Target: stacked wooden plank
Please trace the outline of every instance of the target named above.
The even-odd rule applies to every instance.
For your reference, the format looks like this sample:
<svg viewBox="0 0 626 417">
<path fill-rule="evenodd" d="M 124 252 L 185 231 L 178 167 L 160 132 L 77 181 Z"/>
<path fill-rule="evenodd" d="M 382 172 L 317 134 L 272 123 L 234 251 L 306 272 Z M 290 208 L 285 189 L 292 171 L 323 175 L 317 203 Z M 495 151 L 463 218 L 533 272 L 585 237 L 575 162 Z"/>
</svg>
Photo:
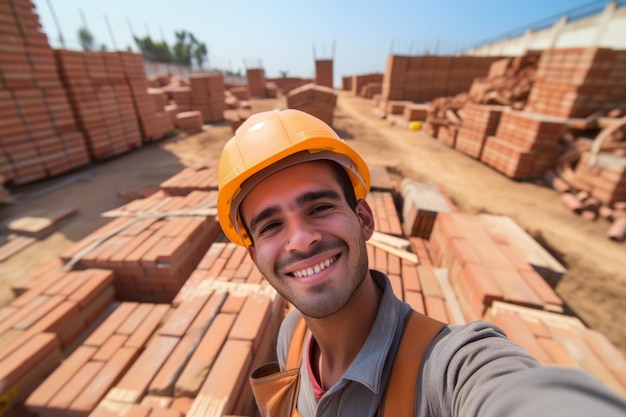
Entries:
<svg viewBox="0 0 626 417">
<path fill-rule="evenodd" d="M 486 138 L 495 134 L 499 123 L 501 113 L 505 110 L 505 106 L 482 105 L 469 102 L 462 107 L 463 115 L 464 115 L 454 146 L 454 148 L 476 159 L 480 158 Z"/>
<path fill-rule="evenodd" d="M 36 277 L 29 289 L 23 292 L 0 310 L 0 397 L 3 401 L 2 412 L 19 407 L 27 396 L 61 363 L 63 357 L 62 352 L 78 338 L 113 301 L 113 272 L 102 270 L 66 271 L 56 268 L 48 271 Z"/>
<path fill-rule="evenodd" d="M 480 158 L 482 162 L 513 179 L 529 179 L 539 177 L 547 171 L 554 167 L 562 151 L 559 142 L 566 128 L 564 119 L 559 119 L 534 113 L 515 111 L 502 112 L 495 136 L 489 136 L 484 145 Z"/>
<path fill-rule="evenodd" d="M 583 369 L 598 379 L 608 387 L 621 395 L 626 395 L 626 360 L 623 355 L 602 333 L 588 328 L 577 318 L 522 307 L 500 302 L 494 302 L 492 306 L 487 310 L 485 318 L 501 327 L 511 339 L 519 344 L 527 350 L 544 365 L 570 367 Z"/>
<path fill-rule="evenodd" d="M 193 191 L 214 191 L 218 189 L 217 174 L 218 161 L 208 161 L 192 166 L 186 167 L 176 174 L 161 183 L 159 188 L 172 196 L 181 196 L 186 195 Z"/>
<path fill-rule="evenodd" d="M 61 259 L 70 266 L 81 268 L 95 267 L 114 270 L 116 274 L 115 285 L 118 299 L 126 301 L 170 302 L 187 279 L 210 245 L 221 231 L 214 215 L 216 192 L 206 192 L 196 191 L 184 196 L 167 196 L 164 192 L 160 191 L 144 199 L 135 200 L 116 210 L 104 215 L 116 218 L 78 242 L 60 255 Z"/>
<path fill-rule="evenodd" d="M 418 237 L 424 239 L 429 239 L 438 214 L 438 213 L 452 211 L 454 208 L 451 203 L 434 185 L 405 178 L 401 184 L 403 229 L 405 236 Z"/>
<path fill-rule="evenodd" d="M 451 284 L 462 305 L 465 317 L 469 321 L 482 318 L 493 301 L 497 300 L 534 308 L 559 312 L 563 312 L 563 302 L 553 289 L 529 264 L 515 246 L 510 244 L 505 234 L 498 229 L 481 221 L 480 216 L 457 212 L 439 213 L 429 241 L 430 254 L 434 265 L 448 269 Z"/>
<path fill-rule="evenodd" d="M 623 75 L 626 70 L 626 51 L 590 47 L 586 48 L 568 48 L 550 49 L 543 51 L 537 68 L 536 79 L 529 96 L 525 110 L 552 116 L 565 118 L 586 117 L 598 111 L 608 111 L 618 108 L 622 108 L 624 103 L 624 92 L 626 88 L 626 80 Z"/>
<path fill-rule="evenodd" d="M 117 52 L 123 69 L 125 79 L 130 90 L 135 111 L 138 117 L 139 126 L 141 130 L 142 140 L 145 143 L 157 140 L 162 138 L 164 134 L 161 124 L 158 120 L 157 111 L 153 100 L 148 93 L 149 84 L 145 74 L 145 68 L 143 60 L 140 54 L 128 52 Z"/>
<path fill-rule="evenodd" d="M 292 90 L 288 93 L 286 99 L 288 108 L 297 109 L 313 115 L 332 126 L 334 116 L 334 112 L 337 101 L 337 96 L 334 90 L 331 88 L 320 86 L 310 83 Z"/>
<path fill-rule="evenodd" d="M 189 78 L 191 93 L 191 105 L 194 110 L 199 110 L 202 114 L 203 122 L 207 123 L 220 121 L 224 119 L 225 101 L 225 90 L 224 75 L 219 72 L 214 74 L 192 74 Z"/>
<path fill-rule="evenodd" d="M 403 232 L 401 222 L 397 211 L 392 193 L 380 191 L 370 191 L 366 199 L 373 213 L 375 224 L 375 230 L 382 233 L 398 236 L 402 236 Z"/>
<path fill-rule="evenodd" d="M 246 73 L 247 84 L 249 92 L 251 98 L 263 98 L 266 96 L 265 89 L 266 80 L 265 76 L 265 72 L 263 68 L 247 68 Z"/>
<path fill-rule="evenodd" d="M 63 173 L 88 163 L 89 159 L 83 135 L 79 130 L 57 71 L 53 52 L 45 35 L 41 30 L 38 17 L 31 2 L 22 0 L 9 0 L 0 5 L 0 82 L 0 125 L 2 132 L 0 136 L 0 174 L 5 184 L 16 185 L 24 184 Z"/>
<path fill-rule="evenodd" d="M 330 88 L 334 88 L 333 71 L 333 59 L 315 59 L 315 84 L 326 87 Z"/>
</svg>

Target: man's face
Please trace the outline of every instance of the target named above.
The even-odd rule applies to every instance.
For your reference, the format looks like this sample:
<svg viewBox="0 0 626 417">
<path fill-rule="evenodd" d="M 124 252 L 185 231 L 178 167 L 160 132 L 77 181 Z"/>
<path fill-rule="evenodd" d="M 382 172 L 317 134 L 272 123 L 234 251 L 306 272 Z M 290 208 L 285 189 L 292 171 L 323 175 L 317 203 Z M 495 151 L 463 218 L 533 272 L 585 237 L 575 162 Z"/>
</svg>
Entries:
<svg viewBox="0 0 626 417">
<path fill-rule="evenodd" d="M 366 201 L 359 201 L 354 211 L 349 207 L 329 162 L 315 161 L 286 168 L 268 177 L 248 193 L 241 205 L 241 214 L 250 232 L 253 244 L 249 249 L 250 255 L 261 272 L 275 289 L 305 315 L 317 318 L 327 317 L 341 310 L 369 272 L 365 240 L 372 236 L 374 225 L 372 213 Z"/>
</svg>

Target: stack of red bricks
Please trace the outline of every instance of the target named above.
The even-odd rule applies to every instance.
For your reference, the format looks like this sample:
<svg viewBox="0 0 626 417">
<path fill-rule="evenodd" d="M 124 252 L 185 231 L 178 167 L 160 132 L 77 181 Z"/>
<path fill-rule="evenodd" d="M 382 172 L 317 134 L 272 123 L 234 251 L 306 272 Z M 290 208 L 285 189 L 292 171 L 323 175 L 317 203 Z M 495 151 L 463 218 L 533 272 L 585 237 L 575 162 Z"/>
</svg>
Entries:
<svg viewBox="0 0 626 417">
<path fill-rule="evenodd" d="M 424 183 L 405 178 L 402 182 L 401 186 L 402 202 L 402 214 L 404 235 L 411 237 L 416 237 L 428 240 L 430 236 L 436 220 L 438 213 L 443 212 L 454 211 L 456 207 L 432 184 Z"/>
<path fill-rule="evenodd" d="M 493 136 L 496 132 L 501 114 L 506 108 L 502 106 L 486 105 L 476 104 L 469 102 L 462 107 L 463 115 L 462 122 L 453 147 L 458 150 L 476 159 L 480 159 L 485 141 L 488 136 Z"/>
<path fill-rule="evenodd" d="M 160 184 L 159 188 L 171 196 L 183 196 L 188 194 L 193 191 L 214 191 L 218 189 L 217 173 L 218 161 L 207 161 L 209 162 L 200 163 L 196 165 L 184 168 L 179 172 L 166 180 Z"/>
<path fill-rule="evenodd" d="M 412 56 L 388 55 L 383 81 L 382 96 L 383 101 L 396 100 L 407 100 L 420 103 L 429 101 L 437 97 L 451 96 L 463 92 L 468 91 L 474 79 L 486 75 L 492 62 L 498 59 L 493 57 L 474 57 L 466 56 L 462 57 L 440 56 Z"/>
<path fill-rule="evenodd" d="M 370 269 L 375 269 L 384 273 L 388 276 L 395 295 L 402 300 L 406 302 L 417 311 L 446 323 L 461 324 L 466 322 L 461 311 L 460 305 L 449 284 L 446 270 L 432 265 L 428 256 L 417 256 L 413 253 L 407 251 L 378 247 L 370 240 L 367 245 Z"/>
<path fill-rule="evenodd" d="M 61 76 L 80 127 L 85 134 L 91 159 L 98 160 L 124 153 L 141 145 L 142 141 L 131 94 L 125 81 L 120 59 L 117 53 L 97 52 L 78 52 L 66 50 L 55 50 Z"/>
<path fill-rule="evenodd" d="M 247 256 L 245 249 L 231 243 L 225 244 L 215 243 L 202 260 L 171 306 L 162 304 L 123 302 L 112 311 L 105 320 L 26 401 L 26 408 L 42 417 L 68 413 L 84 416 L 123 416 L 142 411 L 156 410 L 167 415 L 254 415 L 255 407 L 248 380 L 251 370 L 274 357 L 274 342 L 286 308 L 285 302 L 262 278 Z"/>
<path fill-rule="evenodd" d="M 389 235 L 402 236 L 403 234 L 402 226 L 398 214 L 392 193 L 380 191 L 370 191 L 366 199 L 373 212 L 375 224 L 375 230 Z"/>
<path fill-rule="evenodd" d="M 577 318 L 534 309 L 530 309 L 495 301 L 486 313 L 485 319 L 494 323 L 504 330 L 509 337 L 527 350 L 544 365 L 577 368 L 587 371 L 616 392 L 622 395 L 626 395 L 626 360 L 623 355 L 602 333 L 588 328 Z"/>
<path fill-rule="evenodd" d="M 247 83 L 248 85 L 249 93 L 252 98 L 263 98 L 266 96 L 265 87 L 266 82 L 264 69 L 260 68 L 248 68 L 246 72 Z"/>
<path fill-rule="evenodd" d="M 559 156 L 563 152 L 559 143 L 566 128 L 564 120 L 538 114 L 511 110 L 502 113 L 495 136 L 489 136 L 485 143 L 480 157 L 481 161 L 509 177 L 515 179 L 528 179 L 538 177 L 555 166 Z"/>
<path fill-rule="evenodd" d="M 189 77 L 191 92 L 191 104 L 194 110 L 199 110 L 202 114 L 203 122 L 207 123 L 212 122 L 220 121 L 224 119 L 225 101 L 225 90 L 224 75 L 219 73 L 213 74 L 193 74 Z"/>
<path fill-rule="evenodd" d="M 598 111 L 608 111 L 618 108 L 622 108 L 624 104 L 624 92 L 626 88 L 626 79 L 624 75 L 626 68 L 626 51 L 601 48 L 562 48 L 543 51 L 538 66 L 536 77 L 525 108 L 526 110 L 556 117 L 567 118 L 586 117 Z"/>
<path fill-rule="evenodd" d="M 192 110 L 190 111 L 180 112 L 176 114 L 176 124 L 182 132 L 189 134 L 197 133 L 203 130 L 203 116 L 201 110 Z"/>
<path fill-rule="evenodd" d="M 0 174 L 3 178 L 3 183 L 14 185 L 24 184 L 60 174 L 88 163 L 89 159 L 84 136 L 78 129 L 76 121 L 57 71 L 53 52 L 40 25 L 32 3 L 24 0 L 8 0 L 0 5 L 0 90 Z"/>
<path fill-rule="evenodd" d="M 0 396 L 3 404 L 2 413 L 21 402 L 64 360 L 62 352 L 70 347 L 79 337 L 113 301 L 114 293 L 112 284 L 114 275 L 112 271 L 90 269 L 82 271 L 63 271 L 57 262 L 34 275 L 32 284 L 8 304 L 0 309 Z"/>
<path fill-rule="evenodd" d="M 150 302 L 170 302 L 185 282 L 210 245 L 217 237 L 221 231 L 214 215 L 207 215 L 207 207 L 210 213 L 214 213 L 216 192 L 193 192 L 185 196 L 168 196 L 162 190 L 147 198 L 135 200 L 108 215 L 115 217 L 112 221 L 89 235 L 59 255 L 63 261 L 78 268 L 101 268 L 113 270 L 117 273 L 115 283 L 118 300 L 136 300 Z"/>
<path fill-rule="evenodd" d="M 129 86 L 142 135 L 142 141 L 148 143 L 162 138 L 164 134 L 162 124 L 159 120 L 160 117 L 168 117 L 160 114 L 154 103 L 148 92 L 149 84 L 145 74 L 145 66 L 141 55 L 129 52 L 117 52 L 121 62 L 128 87 Z"/>
<path fill-rule="evenodd" d="M 168 93 L 171 97 L 174 102 L 177 106 L 177 110 L 180 112 L 185 112 L 193 110 L 191 90 L 190 86 L 171 86 L 166 89 Z"/>
<path fill-rule="evenodd" d="M 319 59 L 315 61 L 315 84 L 326 87 L 330 88 L 334 88 L 333 73 L 333 59 Z"/>
<path fill-rule="evenodd" d="M 322 120 L 332 127 L 334 116 L 334 112 L 337 100 L 337 96 L 332 88 L 320 86 L 311 83 L 297 88 L 289 92 L 286 97 L 287 105 L 288 108 L 297 109 L 313 115 Z"/>
<path fill-rule="evenodd" d="M 429 242 L 430 253 L 434 264 L 440 267 L 448 269 L 450 282 L 461 303 L 466 320 L 470 321 L 483 318 L 488 307 L 496 300 L 543 310 L 563 313 L 563 302 L 550 285 L 532 268 L 515 247 L 510 244 L 504 234 L 482 221 L 479 216 L 456 212 L 438 214 Z"/>
<path fill-rule="evenodd" d="M 378 93 L 382 92 L 382 84 L 384 75 L 381 73 L 371 73 L 369 74 L 364 74 L 342 77 L 342 89 L 346 91 L 350 91 L 354 95 L 361 96 L 367 86 L 373 85 L 377 85 L 380 90 Z"/>
<path fill-rule="evenodd" d="M 626 201 L 626 158 L 614 155 L 600 153 L 594 158 L 587 152 L 582 155 L 574 171 L 576 187 L 587 192 L 608 206 L 611 206 L 616 203 Z"/>
</svg>

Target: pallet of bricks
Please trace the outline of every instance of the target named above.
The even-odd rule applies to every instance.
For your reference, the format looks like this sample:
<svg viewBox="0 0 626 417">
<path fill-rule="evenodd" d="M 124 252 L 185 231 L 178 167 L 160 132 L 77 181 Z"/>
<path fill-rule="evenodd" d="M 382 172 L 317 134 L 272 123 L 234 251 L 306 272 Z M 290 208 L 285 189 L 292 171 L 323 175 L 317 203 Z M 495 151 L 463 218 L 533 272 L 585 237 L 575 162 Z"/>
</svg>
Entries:
<svg viewBox="0 0 626 417">
<path fill-rule="evenodd" d="M 287 93 L 286 99 L 288 108 L 300 110 L 313 115 L 332 126 L 337 99 L 335 91 L 331 88 L 317 85 L 310 83 L 294 89 Z"/>
<path fill-rule="evenodd" d="M 10 0 L 0 4 L 0 112 L 0 175 L 6 185 L 21 185 L 64 173 L 90 162 L 84 135 L 78 127 L 64 88 L 58 74 L 53 51 L 40 25 L 32 3 L 20 0 Z"/>
</svg>

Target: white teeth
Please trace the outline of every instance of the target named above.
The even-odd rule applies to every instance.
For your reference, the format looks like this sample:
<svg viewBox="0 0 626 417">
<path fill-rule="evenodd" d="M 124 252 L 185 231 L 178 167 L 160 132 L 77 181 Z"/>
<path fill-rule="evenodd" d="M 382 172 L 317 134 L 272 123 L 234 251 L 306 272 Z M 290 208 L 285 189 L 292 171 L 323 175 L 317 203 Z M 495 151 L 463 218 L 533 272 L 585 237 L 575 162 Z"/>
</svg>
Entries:
<svg viewBox="0 0 626 417">
<path fill-rule="evenodd" d="M 336 256 L 331 258 L 327 259 L 312 267 L 307 268 L 302 270 L 293 272 L 293 276 L 300 278 L 309 276 L 315 273 L 318 273 L 325 269 L 329 266 L 335 261 L 337 257 Z"/>
</svg>

